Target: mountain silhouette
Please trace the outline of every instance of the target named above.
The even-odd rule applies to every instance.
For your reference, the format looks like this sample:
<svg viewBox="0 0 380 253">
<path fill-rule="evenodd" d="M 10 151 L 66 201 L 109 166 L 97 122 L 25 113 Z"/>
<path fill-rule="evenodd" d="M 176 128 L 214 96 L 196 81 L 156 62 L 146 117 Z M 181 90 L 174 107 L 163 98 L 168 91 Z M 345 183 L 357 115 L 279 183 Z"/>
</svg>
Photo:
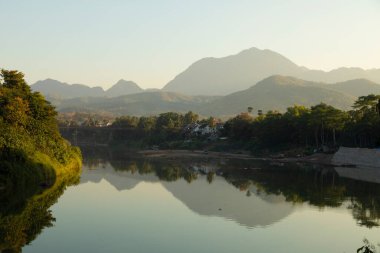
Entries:
<svg viewBox="0 0 380 253">
<path fill-rule="evenodd" d="M 135 83 L 131 81 L 128 81 L 121 79 L 114 85 L 106 91 L 106 96 L 111 97 L 115 97 L 123 95 L 138 93 L 143 91 L 143 89 L 141 88 Z"/>
<path fill-rule="evenodd" d="M 335 83 L 355 79 L 366 79 L 380 84 L 380 69 L 364 70 L 360 68 L 339 68 L 328 72 L 319 70 L 313 70 L 299 66 L 280 54 L 270 50 L 262 50 L 254 48 L 243 51 L 235 55 L 219 58 L 204 58 L 194 63 L 184 71 L 178 75 L 163 88 L 163 90 L 193 95 L 226 95 L 237 91 L 246 89 L 263 79 L 273 75 L 278 75 L 293 76 L 302 79 L 317 82 Z"/>
<path fill-rule="evenodd" d="M 120 80 L 110 88 L 106 91 L 101 87 L 89 87 L 85 85 L 79 84 L 69 84 L 61 82 L 56 80 L 50 79 L 45 79 L 47 80 L 37 81 L 35 84 L 31 85 L 32 90 L 40 92 L 45 95 L 48 99 L 61 101 L 60 100 L 76 98 L 81 97 L 113 97 L 130 94 L 137 93 L 145 91 L 135 83 L 131 81 Z"/>
</svg>

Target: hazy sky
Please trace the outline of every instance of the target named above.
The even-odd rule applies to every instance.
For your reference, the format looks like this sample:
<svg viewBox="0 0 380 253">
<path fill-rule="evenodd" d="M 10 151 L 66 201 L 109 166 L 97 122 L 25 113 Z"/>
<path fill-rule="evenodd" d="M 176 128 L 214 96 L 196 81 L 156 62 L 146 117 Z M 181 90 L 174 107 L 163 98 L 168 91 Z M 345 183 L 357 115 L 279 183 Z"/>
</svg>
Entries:
<svg viewBox="0 0 380 253">
<path fill-rule="evenodd" d="M 254 46 L 263 49 L 269 49 L 281 53 L 297 64 L 311 68 L 328 70 L 342 66 L 354 66 L 366 68 L 380 68 L 380 0 L 264 0 L 260 1 L 248 0 L 121 0 L 32 0 L 16 1 L 0 0 L 0 68 L 17 69 L 24 72 L 29 83 L 42 79 L 51 78 L 70 83 L 81 83 L 93 86 L 97 85 L 108 87 L 121 78 L 134 81 L 144 88 L 153 87 L 160 88 L 195 61 L 201 58 L 210 56 L 219 57 L 230 55 Z"/>
</svg>

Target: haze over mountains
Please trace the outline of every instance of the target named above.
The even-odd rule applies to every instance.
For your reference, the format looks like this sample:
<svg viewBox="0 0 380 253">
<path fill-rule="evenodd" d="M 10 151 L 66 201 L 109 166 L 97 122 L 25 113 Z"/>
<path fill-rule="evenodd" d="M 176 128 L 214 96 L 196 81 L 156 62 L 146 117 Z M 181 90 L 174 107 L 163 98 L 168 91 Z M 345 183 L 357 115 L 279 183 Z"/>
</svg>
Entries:
<svg viewBox="0 0 380 253">
<path fill-rule="evenodd" d="M 297 65 L 278 53 L 268 50 L 260 50 L 255 48 L 242 51 L 238 54 L 221 58 L 204 58 L 194 63 L 187 69 L 178 75 L 161 90 L 150 89 L 144 90 L 132 81 L 121 80 L 109 89 L 105 91 L 100 87 L 91 88 L 87 86 L 77 84 L 71 85 L 50 79 L 38 82 L 31 86 L 33 90 L 39 91 L 45 95 L 62 111 L 108 112 L 117 115 L 129 114 L 134 115 L 151 115 L 169 111 L 184 112 L 192 110 L 205 116 L 230 116 L 245 111 L 248 106 L 265 111 L 270 110 L 284 111 L 286 108 L 295 104 L 309 106 L 323 102 L 345 110 L 349 109 L 358 96 L 380 93 L 380 69 L 366 70 L 358 68 L 341 68 L 327 72 L 316 70 L 311 70 Z"/>
<path fill-rule="evenodd" d="M 366 79 L 380 84 L 380 69 L 366 70 L 358 68 L 341 68 L 326 72 L 318 70 L 311 70 L 297 65 L 283 56 L 275 52 L 268 50 L 261 50 L 256 48 L 252 48 L 243 51 L 238 54 L 220 58 L 205 58 L 198 61 L 193 64 L 187 69 L 178 75 L 163 88 L 163 90 L 177 92 L 192 95 L 226 95 L 237 91 L 246 89 L 250 87 L 263 79 L 272 75 L 280 75 L 291 76 L 310 81 L 332 83 L 341 82 L 353 79 Z"/>
<path fill-rule="evenodd" d="M 81 84 L 72 84 L 72 85 L 55 80 L 51 79 L 47 79 L 45 80 L 36 82 L 35 84 L 31 85 L 32 89 L 40 92 L 49 98 L 60 99 L 67 99 L 81 97 L 100 97 L 104 96 L 109 97 L 113 97 L 141 92 L 144 90 L 137 85 L 137 84 L 131 81 L 127 81 L 122 79 L 117 82 L 117 83 L 107 90 L 105 90 L 101 87 L 89 87 L 85 85 Z"/>
<path fill-rule="evenodd" d="M 246 111 L 248 106 L 254 107 L 254 111 L 261 110 L 265 111 L 272 110 L 285 111 L 287 107 L 295 105 L 313 106 L 321 102 L 329 104 L 341 109 L 349 110 L 358 96 L 368 94 L 367 92 L 380 94 L 380 85 L 371 82 L 366 80 L 354 80 L 333 84 L 328 84 L 301 80 L 293 77 L 275 75 L 267 78 L 259 82 L 255 85 L 245 90 L 233 93 L 226 96 L 191 96 L 178 93 L 161 91 L 151 92 L 144 92 L 116 97 L 87 97 L 70 99 L 64 100 L 56 104 L 60 112 L 88 112 L 92 113 L 99 112 L 112 114 L 116 116 L 125 115 L 154 115 L 165 112 L 172 111 L 184 113 L 190 110 L 205 116 L 210 116 L 227 117 Z M 358 89 L 357 86 L 365 87 L 367 91 Z"/>
</svg>

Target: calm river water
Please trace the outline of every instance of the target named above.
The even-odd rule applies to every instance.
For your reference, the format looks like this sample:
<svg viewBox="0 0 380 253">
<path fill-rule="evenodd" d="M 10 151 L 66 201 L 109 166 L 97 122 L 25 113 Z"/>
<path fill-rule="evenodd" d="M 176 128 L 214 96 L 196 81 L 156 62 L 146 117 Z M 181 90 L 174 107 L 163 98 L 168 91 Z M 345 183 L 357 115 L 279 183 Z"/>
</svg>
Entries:
<svg viewBox="0 0 380 253">
<path fill-rule="evenodd" d="M 164 253 L 179 252 L 277 252 L 355 252 L 363 243 L 363 237 L 376 245 L 380 240 L 380 186 L 371 175 L 358 177 L 357 169 L 349 168 L 322 168 L 318 167 L 280 164 L 269 164 L 245 161 L 219 160 L 138 159 L 131 157 L 111 158 L 105 155 L 85 154 L 85 160 L 79 184 L 67 187 L 65 191 L 54 195 L 57 199 L 51 205 L 41 206 L 35 212 L 44 212 L 44 221 L 28 230 L 25 243 L 30 243 L 22 247 L 22 252 L 38 253 L 97 252 L 160 252 Z M 36 214 L 28 218 L 33 220 Z"/>
</svg>

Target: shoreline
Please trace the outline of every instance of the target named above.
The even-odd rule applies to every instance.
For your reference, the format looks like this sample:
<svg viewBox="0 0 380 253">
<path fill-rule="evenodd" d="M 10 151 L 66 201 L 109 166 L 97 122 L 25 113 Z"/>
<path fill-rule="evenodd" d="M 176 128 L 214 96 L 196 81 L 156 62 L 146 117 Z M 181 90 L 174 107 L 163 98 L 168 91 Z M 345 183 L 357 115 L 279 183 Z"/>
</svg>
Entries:
<svg viewBox="0 0 380 253">
<path fill-rule="evenodd" d="M 145 157 L 152 158 L 215 158 L 237 159 L 248 160 L 264 161 L 277 162 L 287 162 L 292 163 L 296 162 L 318 164 L 320 165 L 333 166 L 332 161 L 333 154 L 320 154 L 320 153 L 302 157 L 286 157 L 282 158 L 270 157 L 258 157 L 247 154 L 240 154 L 225 152 L 206 151 L 198 150 L 141 150 L 137 152 L 137 153 Z"/>
</svg>

